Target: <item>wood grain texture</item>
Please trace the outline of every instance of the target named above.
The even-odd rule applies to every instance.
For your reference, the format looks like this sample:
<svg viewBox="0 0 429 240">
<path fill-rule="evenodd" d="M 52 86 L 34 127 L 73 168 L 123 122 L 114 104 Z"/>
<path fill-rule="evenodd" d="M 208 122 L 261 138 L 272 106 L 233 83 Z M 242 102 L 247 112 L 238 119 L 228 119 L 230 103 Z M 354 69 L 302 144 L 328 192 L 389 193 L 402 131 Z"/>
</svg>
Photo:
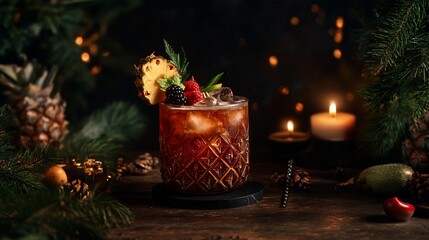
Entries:
<svg viewBox="0 0 429 240">
<path fill-rule="evenodd" d="M 120 239 L 124 240 L 135 239 L 209 240 L 216 239 L 247 239 L 251 240 L 268 239 L 419 239 L 426 239 L 429 232 L 429 220 L 426 216 L 414 217 L 408 222 L 393 222 L 385 216 L 382 205 L 383 198 L 367 193 L 355 188 L 337 190 L 334 185 L 339 182 L 333 179 L 333 171 L 327 170 L 309 170 L 313 184 L 309 190 L 303 192 L 291 191 L 286 209 L 279 206 L 283 189 L 271 183 L 270 177 L 274 172 L 285 171 L 287 166 L 287 161 L 274 161 L 268 156 L 262 155 L 251 159 L 251 180 L 262 182 L 265 187 L 263 200 L 253 205 L 238 208 L 215 210 L 195 210 L 171 208 L 156 204 L 152 199 L 151 194 L 152 187 L 161 182 L 159 171 L 155 170 L 144 176 L 126 176 L 122 178 L 120 184 L 112 189 L 113 194 L 132 209 L 136 218 L 133 224 L 129 227 L 112 230 L 109 234 L 109 239 Z"/>
</svg>

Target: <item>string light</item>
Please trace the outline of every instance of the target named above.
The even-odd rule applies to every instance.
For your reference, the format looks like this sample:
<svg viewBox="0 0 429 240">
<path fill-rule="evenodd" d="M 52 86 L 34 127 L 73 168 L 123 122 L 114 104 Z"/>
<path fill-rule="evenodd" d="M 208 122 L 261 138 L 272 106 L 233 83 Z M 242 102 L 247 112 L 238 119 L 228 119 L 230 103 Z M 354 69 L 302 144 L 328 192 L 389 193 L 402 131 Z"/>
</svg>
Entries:
<svg viewBox="0 0 429 240">
<path fill-rule="evenodd" d="M 332 37 L 333 35 L 333 41 L 338 44 L 342 43 L 343 37 L 344 18 L 341 16 L 340 16 L 336 18 L 335 24 L 336 28 L 334 29 L 330 29 L 329 33 Z M 340 49 L 338 48 L 337 48 L 333 50 L 333 55 L 335 59 L 339 59 L 342 57 L 342 53 Z"/>
<path fill-rule="evenodd" d="M 75 38 L 75 44 L 79 46 L 81 46 L 83 43 L 83 37 L 79 36 Z"/>
<path fill-rule="evenodd" d="M 94 75 L 96 75 L 100 73 L 101 71 L 101 67 L 99 66 L 93 66 L 91 69 L 91 73 Z"/>
<path fill-rule="evenodd" d="M 98 45 L 96 44 L 92 44 L 91 46 L 90 44 L 89 51 L 93 56 L 98 54 Z"/>
<path fill-rule="evenodd" d="M 342 53 L 340 49 L 336 49 L 333 51 L 333 55 L 335 59 L 340 59 L 342 57 Z"/>
<path fill-rule="evenodd" d="M 290 19 L 290 21 L 291 25 L 296 26 L 300 23 L 300 19 L 298 17 L 294 16 Z"/>
<path fill-rule="evenodd" d="M 342 29 L 344 25 L 344 20 L 342 16 L 341 16 L 337 18 L 336 21 L 336 27 L 340 29 Z"/>
<path fill-rule="evenodd" d="M 316 13 L 319 12 L 320 9 L 318 4 L 312 4 L 311 7 L 311 11 L 312 13 Z"/>
<path fill-rule="evenodd" d="M 342 32 L 338 31 L 340 32 L 336 32 L 334 36 L 334 40 L 336 43 L 340 43 L 342 40 L 343 36 Z"/>
<path fill-rule="evenodd" d="M 269 57 L 269 63 L 271 67 L 276 67 L 278 64 L 278 58 L 275 56 L 273 55 Z"/>
<path fill-rule="evenodd" d="M 298 112 L 298 113 L 303 111 L 304 110 L 304 106 L 303 103 L 299 102 L 297 103 L 296 103 L 295 107 L 295 111 Z"/>
<path fill-rule="evenodd" d="M 288 95 L 289 93 L 290 92 L 288 87 L 286 87 L 284 86 L 280 88 L 280 93 L 283 95 Z"/>
<path fill-rule="evenodd" d="M 90 61 L 90 57 L 89 53 L 85 52 L 84 51 L 81 55 L 81 60 L 84 62 L 88 63 Z"/>
</svg>

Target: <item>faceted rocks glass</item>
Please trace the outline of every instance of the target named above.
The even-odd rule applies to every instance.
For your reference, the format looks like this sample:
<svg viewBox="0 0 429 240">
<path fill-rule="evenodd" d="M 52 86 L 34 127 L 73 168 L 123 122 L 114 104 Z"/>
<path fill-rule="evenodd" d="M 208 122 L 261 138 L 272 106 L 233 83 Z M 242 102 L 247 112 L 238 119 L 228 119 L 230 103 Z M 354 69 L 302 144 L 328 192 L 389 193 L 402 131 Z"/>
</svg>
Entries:
<svg viewBox="0 0 429 240">
<path fill-rule="evenodd" d="M 238 97 L 238 101 L 224 105 L 210 106 L 173 106 L 165 104 L 160 104 L 160 134 L 161 174 L 164 184 L 169 188 L 176 191 L 190 193 L 217 193 L 228 192 L 242 186 L 247 180 L 249 172 L 249 135 L 248 106 L 247 99 Z"/>
</svg>

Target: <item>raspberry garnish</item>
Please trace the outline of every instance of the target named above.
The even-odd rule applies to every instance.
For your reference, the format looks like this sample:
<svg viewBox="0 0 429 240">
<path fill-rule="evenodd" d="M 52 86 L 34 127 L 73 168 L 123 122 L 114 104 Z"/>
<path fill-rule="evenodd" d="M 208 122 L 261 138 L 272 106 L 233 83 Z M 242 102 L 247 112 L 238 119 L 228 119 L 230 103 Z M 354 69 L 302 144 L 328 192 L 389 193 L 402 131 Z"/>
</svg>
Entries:
<svg viewBox="0 0 429 240">
<path fill-rule="evenodd" d="M 184 90 L 185 92 L 190 91 L 199 91 L 200 93 L 200 88 L 198 84 L 194 79 L 193 76 L 191 79 L 185 82 L 182 83 L 185 85 L 185 89 Z"/>
<path fill-rule="evenodd" d="M 202 92 L 198 91 L 185 91 L 184 93 L 186 100 L 186 105 L 193 105 L 199 102 L 204 98 Z"/>
</svg>

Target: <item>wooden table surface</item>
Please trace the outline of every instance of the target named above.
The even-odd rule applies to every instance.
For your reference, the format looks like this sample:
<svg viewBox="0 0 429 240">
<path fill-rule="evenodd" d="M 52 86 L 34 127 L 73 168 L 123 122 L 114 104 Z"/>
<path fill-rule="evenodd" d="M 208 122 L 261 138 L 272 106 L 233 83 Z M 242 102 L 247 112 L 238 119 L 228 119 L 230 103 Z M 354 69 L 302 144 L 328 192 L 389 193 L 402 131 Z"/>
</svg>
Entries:
<svg viewBox="0 0 429 240">
<path fill-rule="evenodd" d="M 118 185 L 113 189 L 113 193 L 135 213 L 135 220 L 131 226 L 125 228 L 113 229 L 109 234 L 109 239 L 172 239 L 182 240 L 265 239 L 420 239 L 429 239 L 429 218 L 424 214 L 419 214 L 406 222 L 394 222 L 385 216 L 382 205 L 382 198 L 355 188 L 335 189 L 335 184 L 339 183 L 334 177 L 334 170 L 323 170 L 307 169 L 311 175 L 313 184 L 308 191 L 291 191 L 287 208 L 279 208 L 282 189 L 271 182 L 270 177 L 275 171 L 281 171 L 286 168 L 286 161 L 274 161 L 268 156 L 255 159 L 251 157 L 251 180 L 261 182 L 264 186 L 264 198 L 256 204 L 232 209 L 208 210 L 176 209 L 158 204 L 152 200 L 151 191 L 152 187 L 161 182 L 159 169 L 155 169 L 145 176 L 124 176 Z"/>
</svg>

